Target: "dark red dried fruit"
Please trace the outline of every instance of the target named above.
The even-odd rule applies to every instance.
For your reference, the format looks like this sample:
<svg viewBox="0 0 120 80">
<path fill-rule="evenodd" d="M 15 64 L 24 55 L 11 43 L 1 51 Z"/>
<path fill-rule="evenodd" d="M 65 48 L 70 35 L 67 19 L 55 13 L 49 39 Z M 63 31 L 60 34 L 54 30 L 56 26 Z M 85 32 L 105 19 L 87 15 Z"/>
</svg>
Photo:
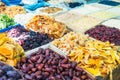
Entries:
<svg viewBox="0 0 120 80">
<path fill-rule="evenodd" d="M 39 64 L 37 68 L 40 70 L 43 68 L 44 64 Z"/>
<path fill-rule="evenodd" d="M 35 68 L 32 68 L 31 71 L 34 72 L 38 69 Z"/>
<path fill-rule="evenodd" d="M 70 66 L 70 64 L 61 64 L 60 66 L 64 68 L 69 68 Z"/>
<path fill-rule="evenodd" d="M 34 73 L 36 74 L 34 75 L 39 76 L 41 73 L 41 71 L 38 71 Z"/>
<path fill-rule="evenodd" d="M 109 41 L 110 43 L 114 43 L 114 44 L 119 46 L 120 44 L 120 30 L 116 28 L 112 28 L 102 25 L 98 25 L 94 28 L 90 29 L 84 33 L 87 34 L 92 37 L 96 39 L 104 42 Z"/>
<path fill-rule="evenodd" d="M 49 49 L 43 50 L 45 49 L 38 49 L 41 51 L 38 51 L 32 54 L 32 56 L 31 56 L 26 59 L 26 63 L 22 63 L 25 61 L 21 62 L 19 62 L 16 68 L 23 72 L 24 74 L 25 80 L 30 80 L 32 77 L 32 80 L 73 80 L 71 79 L 75 80 L 79 80 L 81 79 L 80 77 L 84 78 L 87 80 L 91 79 L 89 78 L 87 75 L 84 71 L 84 70 L 78 67 L 77 68 L 77 63 L 69 61 L 69 59 L 62 56 L 54 52 Z M 32 61 L 32 62 L 29 61 L 33 60 Z M 83 75 L 84 75 L 86 75 L 85 76 L 82 76 Z M 40 52 L 42 53 L 39 53 Z M 33 62 L 34 61 L 36 62 Z"/>
<path fill-rule="evenodd" d="M 81 78 L 83 80 L 84 80 L 88 77 L 86 75 L 82 75 Z"/>
<path fill-rule="evenodd" d="M 21 63 L 22 62 L 26 63 L 26 58 L 22 57 L 21 59 Z"/>
</svg>

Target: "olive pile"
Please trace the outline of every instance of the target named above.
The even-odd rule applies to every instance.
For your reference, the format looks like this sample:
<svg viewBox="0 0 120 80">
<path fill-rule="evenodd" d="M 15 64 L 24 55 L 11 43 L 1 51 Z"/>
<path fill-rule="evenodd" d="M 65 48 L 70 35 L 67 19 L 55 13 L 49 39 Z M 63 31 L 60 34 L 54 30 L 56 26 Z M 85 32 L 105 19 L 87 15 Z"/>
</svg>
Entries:
<svg viewBox="0 0 120 80">
<path fill-rule="evenodd" d="M 82 68 L 78 67 L 76 62 L 72 62 L 67 59 L 69 58 L 66 58 L 56 53 L 49 49 L 44 49 L 40 48 L 39 50 L 28 57 L 26 58 L 21 58 L 20 62 L 17 64 L 16 68 L 23 72 L 24 74 L 25 79 L 28 80 L 92 80 L 88 75 Z"/>
</svg>

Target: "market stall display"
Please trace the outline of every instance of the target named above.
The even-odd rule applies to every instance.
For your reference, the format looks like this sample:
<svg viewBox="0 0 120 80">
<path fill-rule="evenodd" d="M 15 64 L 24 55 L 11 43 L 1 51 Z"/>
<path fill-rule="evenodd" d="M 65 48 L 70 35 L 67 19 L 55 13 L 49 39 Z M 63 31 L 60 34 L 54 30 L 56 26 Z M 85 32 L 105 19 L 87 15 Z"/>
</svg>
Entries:
<svg viewBox="0 0 120 80">
<path fill-rule="evenodd" d="M 120 80 L 119 74 L 120 74 L 119 68 L 120 68 L 120 0 L 0 0 L 0 80 L 58 80 L 115 80 Z"/>
<path fill-rule="evenodd" d="M 55 79 L 62 80 L 81 80 L 79 79 L 86 80 L 92 80 L 88 75 L 82 68 L 78 67 L 76 62 L 69 61 L 69 59 L 68 58 L 64 58 L 64 57 L 49 49 L 44 49 L 40 48 L 39 50 L 33 53 L 28 57 L 25 59 L 26 58 L 21 58 L 21 61 L 17 64 L 16 68 L 23 72 L 24 74 L 25 79 L 27 80 L 31 80 L 31 79 L 35 80 L 39 79 L 48 80 L 57 80 Z"/>
<path fill-rule="evenodd" d="M 18 44 L 8 37 L 7 36 L 7 35 L 3 33 L 1 34 L 0 35 L 0 61 L 2 61 L 12 66 L 15 66 L 20 59 L 20 57 L 24 57 L 25 56 L 23 48 Z"/>
<path fill-rule="evenodd" d="M 22 80 L 23 79 L 21 74 L 12 67 L 5 64 L 6 63 L 0 62 L 0 80 Z"/>
<path fill-rule="evenodd" d="M 66 26 L 66 25 L 62 23 L 57 21 L 53 18 L 45 15 L 37 15 L 35 16 L 26 24 L 26 28 L 30 30 L 34 30 L 34 31 L 42 33 L 40 32 L 45 33 L 47 33 L 50 37 L 55 38 L 59 38 L 63 36 L 66 32 L 67 31 Z"/>
<path fill-rule="evenodd" d="M 11 38 L 15 41 L 19 43 L 23 48 L 25 51 L 28 50 L 33 49 L 40 46 L 44 45 L 52 41 L 53 40 L 49 37 L 48 36 L 47 34 L 35 32 L 33 31 L 29 31 L 24 28 L 20 25 L 19 25 L 17 26 L 16 26 L 7 32 L 7 36 Z"/>
<path fill-rule="evenodd" d="M 100 40 L 104 42 L 109 41 L 110 43 L 114 43 L 115 45 L 120 46 L 120 29 L 108 27 L 103 25 L 98 25 L 94 28 L 91 28 L 91 29 L 85 32 L 85 34 L 87 34 L 92 37 L 96 39 Z"/>
</svg>

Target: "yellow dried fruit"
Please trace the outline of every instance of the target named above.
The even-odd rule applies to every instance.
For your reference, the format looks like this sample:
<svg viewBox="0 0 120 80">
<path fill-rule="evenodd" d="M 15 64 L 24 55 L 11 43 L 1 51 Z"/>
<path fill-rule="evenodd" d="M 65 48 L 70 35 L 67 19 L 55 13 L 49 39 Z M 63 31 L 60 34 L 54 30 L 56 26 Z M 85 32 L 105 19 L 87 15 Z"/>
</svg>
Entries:
<svg viewBox="0 0 120 80">
<path fill-rule="evenodd" d="M 25 56 L 23 48 L 18 44 L 11 39 L 6 36 L 6 34 L 0 34 L 1 39 L 0 40 L 0 60 L 3 61 L 12 66 L 15 66 L 18 60 L 19 62 L 20 58 L 20 57 L 24 57 Z"/>
<path fill-rule="evenodd" d="M 87 70 L 91 73 L 96 76 L 100 76 L 99 75 L 103 76 L 107 75 L 110 71 L 109 67 L 111 67 L 111 69 L 114 69 L 120 62 L 120 56 L 118 54 L 117 49 L 114 45 L 109 43 L 110 42 L 102 42 L 97 40 L 91 39 L 87 40 L 85 43 L 84 41 L 84 46 L 80 45 L 76 47 L 74 47 L 74 48 L 68 56 L 69 56 L 71 60 L 78 62 L 79 62 L 78 64 L 83 68 Z"/>
<path fill-rule="evenodd" d="M 38 32 L 46 33 L 53 38 L 56 38 L 54 39 L 62 37 L 67 31 L 66 26 L 66 25 L 60 22 L 56 21 L 55 20 L 55 19 L 48 16 L 42 15 L 37 15 L 33 17 L 29 22 L 29 23 L 26 24 L 27 29 L 31 29 Z"/>
</svg>

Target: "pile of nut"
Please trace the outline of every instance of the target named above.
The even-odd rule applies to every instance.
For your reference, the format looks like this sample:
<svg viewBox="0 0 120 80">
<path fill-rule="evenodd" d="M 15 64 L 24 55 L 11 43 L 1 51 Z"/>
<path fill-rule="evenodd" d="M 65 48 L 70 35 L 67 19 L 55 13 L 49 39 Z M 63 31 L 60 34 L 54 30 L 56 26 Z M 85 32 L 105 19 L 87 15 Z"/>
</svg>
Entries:
<svg viewBox="0 0 120 80">
<path fill-rule="evenodd" d="M 56 53 L 49 49 L 44 49 L 40 48 L 37 52 L 35 52 L 32 54 L 27 58 L 21 58 L 21 61 L 17 64 L 16 68 L 23 72 L 24 74 L 25 79 L 28 80 L 92 80 L 88 75 L 82 68 L 78 67 L 76 62 L 69 61 L 69 59 L 68 58 L 64 58 L 64 57 Z"/>
<path fill-rule="evenodd" d="M 29 23 L 26 24 L 27 29 L 31 29 L 38 32 L 47 33 L 50 37 L 55 38 L 59 38 L 63 36 L 66 32 L 67 31 L 66 27 L 67 26 L 62 23 L 55 21 L 55 19 L 48 16 L 42 15 L 37 15 L 33 17 L 29 22 Z"/>
</svg>

